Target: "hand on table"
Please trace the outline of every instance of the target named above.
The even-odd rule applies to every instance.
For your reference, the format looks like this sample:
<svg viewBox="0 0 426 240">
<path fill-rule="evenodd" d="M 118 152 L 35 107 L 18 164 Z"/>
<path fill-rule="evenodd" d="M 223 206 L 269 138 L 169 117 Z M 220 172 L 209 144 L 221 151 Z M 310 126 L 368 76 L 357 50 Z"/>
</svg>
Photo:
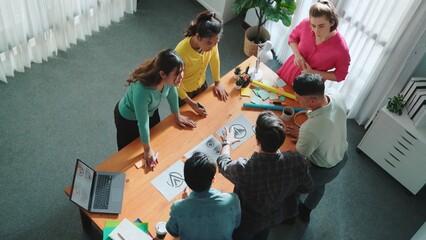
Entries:
<svg viewBox="0 0 426 240">
<path fill-rule="evenodd" d="M 205 117 L 207 116 L 207 114 L 206 110 L 203 105 L 198 102 L 192 102 L 190 105 L 193 110 L 199 115 Z"/>
<path fill-rule="evenodd" d="M 175 122 L 180 126 L 184 128 L 189 127 L 194 128 L 196 127 L 196 123 L 191 119 L 188 117 L 184 116 L 180 114 L 176 114 L 178 115 L 175 115 Z"/>
<path fill-rule="evenodd" d="M 188 197 L 190 193 L 190 191 L 188 187 L 185 187 L 185 188 L 182 194 L 182 199 L 184 199 L 188 198 Z"/>
<path fill-rule="evenodd" d="M 146 166 L 152 170 L 153 170 L 156 165 L 158 164 L 158 153 L 154 153 L 154 152 L 151 148 L 148 150 L 144 150 L 144 154 L 145 164 L 142 166 Z"/>
<path fill-rule="evenodd" d="M 218 100 L 225 101 L 228 99 L 229 95 L 228 93 L 223 87 L 220 83 L 219 81 L 217 84 L 216 82 L 214 89 L 214 94 L 220 99 Z"/>
<path fill-rule="evenodd" d="M 286 134 L 290 136 L 291 138 L 290 140 L 295 143 L 297 142 L 299 135 L 299 127 L 293 126 L 288 126 L 286 129 Z"/>
</svg>

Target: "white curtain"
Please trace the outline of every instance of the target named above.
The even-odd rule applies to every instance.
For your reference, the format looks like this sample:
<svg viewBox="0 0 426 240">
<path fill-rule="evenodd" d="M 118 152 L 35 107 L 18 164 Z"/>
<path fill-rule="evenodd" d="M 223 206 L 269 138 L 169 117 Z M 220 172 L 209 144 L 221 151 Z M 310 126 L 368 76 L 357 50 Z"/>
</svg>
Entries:
<svg viewBox="0 0 426 240">
<path fill-rule="evenodd" d="M 296 3 L 297 7 L 292 19 L 291 25 L 288 27 L 286 27 L 280 22 L 267 21 L 265 24 L 265 28 L 270 32 L 272 45 L 273 48 L 278 60 L 282 63 L 289 57 L 292 55 L 292 51 L 288 44 L 288 37 L 292 29 L 300 23 L 304 18 L 308 17 L 308 12 L 311 5 L 314 1 L 312 0 L 297 0 Z"/>
<path fill-rule="evenodd" d="M 124 12 L 131 13 L 136 11 L 137 0 L 0 0 L 0 81 L 7 82 L 7 76 L 14 76 L 14 71 L 24 72 L 25 67 L 31 67 L 31 62 L 40 63 L 43 61 L 48 61 L 48 57 L 52 56 L 57 54 L 58 50 L 66 51 L 70 44 L 76 44 L 78 39 L 85 40 L 85 35 L 91 35 L 92 31 L 99 31 L 100 26 L 105 27 L 109 26 L 112 21 L 118 22 L 120 17 L 124 16 Z"/>
<path fill-rule="evenodd" d="M 325 87 L 337 89 L 343 93 L 349 110 L 348 118 L 355 118 L 358 123 L 367 125 L 391 92 L 395 85 L 399 86 L 398 81 L 406 82 L 407 78 L 401 79 L 404 68 L 404 64 L 424 33 L 426 20 L 425 1 L 419 0 L 408 0 L 404 1 L 392 0 L 334 0 L 333 2 L 338 10 L 340 19 L 338 30 L 344 36 L 350 49 L 351 63 L 348 76 L 345 81 L 339 83 L 327 81 Z M 277 39 L 272 39 L 274 50 L 278 50 L 279 61 L 285 61 L 292 52 L 287 43 L 288 34 L 282 34 L 283 28 L 282 23 L 269 23 L 267 29 L 271 31 L 272 37 L 281 28 L 281 36 Z M 314 1 L 299 1 L 300 7 L 295 15 L 298 19 L 293 21 L 293 26 L 308 15 L 308 8 Z"/>
</svg>

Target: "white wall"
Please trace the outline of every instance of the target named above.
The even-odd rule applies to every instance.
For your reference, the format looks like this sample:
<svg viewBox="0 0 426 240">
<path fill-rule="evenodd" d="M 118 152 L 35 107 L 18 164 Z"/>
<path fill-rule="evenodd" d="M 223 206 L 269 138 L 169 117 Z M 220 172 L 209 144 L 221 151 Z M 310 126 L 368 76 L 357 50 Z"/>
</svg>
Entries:
<svg viewBox="0 0 426 240">
<path fill-rule="evenodd" d="M 424 55 L 422 60 L 417 67 L 416 71 L 413 74 L 414 77 L 426 77 L 426 55 Z"/>
<path fill-rule="evenodd" d="M 199 0 L 197 1 L 207 9 L 216 13 L 222 21 L 224 23 L 225 23 L 231 20 L 236 16 L 232 13 L 231 8 L 234 2 L 234 0 Z"/>
</svg>

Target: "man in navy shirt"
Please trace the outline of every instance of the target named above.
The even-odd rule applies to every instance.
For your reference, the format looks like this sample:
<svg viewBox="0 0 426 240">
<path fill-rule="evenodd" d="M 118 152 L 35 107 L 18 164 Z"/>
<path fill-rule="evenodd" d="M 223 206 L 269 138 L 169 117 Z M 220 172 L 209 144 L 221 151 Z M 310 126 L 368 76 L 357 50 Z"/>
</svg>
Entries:
<svg viewBox="0 0 426 240">
<path fill-rule="evenodd" d="M 183 240 L 198 239 L 203 239 L 220 240 L 227 239 L 231 240 L 234 229 L 238 227 L 240 223 L 241 213 L 240 203 L 237 195 L 233 193 L 223 193 L 211 187 L 216 171 L 216 163 L 203 153 L 197 152 L 185 162 L 184 169 L 184 178 L 189 188 L 193 190 L 186 199 L 175 201 L 171 207 L 170 218 L 166 225 L 167 231 L 174 237 L 179 237 Z"/>
</svg>

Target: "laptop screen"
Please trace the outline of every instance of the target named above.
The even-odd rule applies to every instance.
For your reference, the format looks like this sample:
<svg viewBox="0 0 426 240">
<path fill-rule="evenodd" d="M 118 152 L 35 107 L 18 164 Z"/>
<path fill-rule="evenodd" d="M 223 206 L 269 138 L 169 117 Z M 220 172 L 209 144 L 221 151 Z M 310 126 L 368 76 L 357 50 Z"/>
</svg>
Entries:
<svg viewBox="0 0 426 240">
<path fill-rule="evenodd" d="M 92 169 L 81 161 L 77 160 L 74 176 L 73 183 L 73 188 L 71 194 L 71 200 L 80 206 L 89 211 L 90 198 L 94 175 L 94 170 Z"/>
</svg>

